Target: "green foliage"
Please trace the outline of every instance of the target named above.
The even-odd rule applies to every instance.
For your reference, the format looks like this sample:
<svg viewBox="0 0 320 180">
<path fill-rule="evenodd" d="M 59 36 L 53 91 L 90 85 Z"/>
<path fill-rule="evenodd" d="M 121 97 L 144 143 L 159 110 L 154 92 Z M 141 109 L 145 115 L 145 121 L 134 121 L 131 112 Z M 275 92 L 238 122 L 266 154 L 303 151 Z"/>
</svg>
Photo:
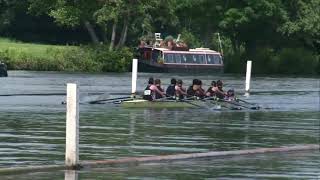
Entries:
<svg viewBox="0 0 320 180">
<path fill-rule="evenodd" d="M 3 41 L 0 45 L 4 43 L 10 47 L 6 48 L 2 48 L 0 51 L 0 60 L 4 61 L 8 66 L 9 69 L 16 70 L 25 70 L 48 71 L 68 71 L 75 72 L 73 71 L 82 72 L 123 72 L 129 70 L 131 61 L 133 57 L 132 52 L 127 48 L 120 49 L 117 51 L 109 52 L 106 46 L 101 45 L 99 46 L 88 46 L 78 47 L 37 45 L 22 43 L 18 43 L 7 41 Z"/>
<path fill-rule="evenodd" d="M 124 48 L 114 51 L 109 52 L 107 46 L 100 45 L 102 46 L 91 46 L 84 49 L 89 53 L 91 59 L 96 62 L 99 63 L 100 67 L 100 71 L 107 72 L 124 72 L 129 70 L 131 62 L 133 58 L 133 54 L 129 48 Z"/>
<path fill-rule="evenodd" d="M 21 46 L 21 44 L 9 48 L 6 43 L 0 42 L 1 56 L 8 58 L 13 62 L 21 63 L 21 68 L 31 69 L 29 61 L 36 62 L 37 66 L 31 68 L 40 69 L 46 69 L 45 64 L 52 69 L 79 71 L 122 71 L 127 68 L 127 60 L 132 54 L 129 50 L 120 48 L 127 45 L 126 38 L 134 47 L 139 37 L 154 36 L 154 32 L 160 32 L 164 35 L 182 33 L 181 38 L 192 48 L 204 46 L 219 50 L 216 32 L 220 32 L 224 51 L 226 72 L 242 72 L 245 68 L 245 63 L 248 58 L 254 61 L 253 73 L 309 73 L 320 72 L 319 58 L 320 50 L 320 0 L 298 0 L 294 1 L 282 0 L 229 1 L 219 0 L 129 0 L 98 1 L 76 0 L 0 0 L 0 33 L 5 34 L 9 32 L 9 27 L 18 33 L 24 34 L 13 24 L 21 24 L 22 18 L 14 20 L 17 14 L 23 15 L 27 13 L 37 16 L 50 16 L 56 24 L 62 25 L 62 31 L 66 28 L 85 27 L 94 43 L 110 44 L 111 49 L 117 50 L 109 53 L 105 46 L 85 47 L 53 47 L 38 45 Z M 30 22 L 23 22 L 31 24 L 35 22 L 30 18 Z M 53 64 L 59 60 L 59 67 Z M 69 63 L 61 63 L 60 58 Z M 27 29 L 28 33 L 33 31 Z"/>
<path fill-rule="evenodd" d="M 281 51 L 280 52 L 277 57 L 279 62 L 278 69 L 278 73 L 289 74 L 313 74 L 316 72 L 316 68 L 318 64 L 318 62 L 317 57 L 312 54 L 313 53 L 309 51 L 302 48 L 286 48 Z"/>
<path fill-rule="evenodd" d="M 181 33 L 181 40 L 187 44 L 189 48 L 196 48 L 201 47 L 201 44 L 199 40 L 194 34 L 190 32 L 185 29 L 183 29 L 183 31 Z"/>
<path fill-rule="evenodd" d="M 68 26 L 72 27 L 79 26 L 81 22 L 80 15 L 81 15 L 81 11 L 78 9 L 74 7 L 70 6 L 66 6 L 55 10 L 53 10 L 48 14 L 51 16 L 54 18 L 55 18 L 56 22 L 60 25 Z"/>
</svg>

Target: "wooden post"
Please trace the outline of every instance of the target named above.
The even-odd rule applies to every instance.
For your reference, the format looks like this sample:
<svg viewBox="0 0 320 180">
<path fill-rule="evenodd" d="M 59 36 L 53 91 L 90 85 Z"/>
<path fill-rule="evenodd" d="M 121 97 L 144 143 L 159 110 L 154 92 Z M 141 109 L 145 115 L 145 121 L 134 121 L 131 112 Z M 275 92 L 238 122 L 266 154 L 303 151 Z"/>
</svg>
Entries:
<svg viewBox="0 0 320 180">
<path fill-rule="evenodd" d="M 133 59 L 132 66 L 132 93 L 131 91 L 132 97 L 135 97 L 136 93 L 137 78 L 138 66 L 138 61 L 137 59 Z"/>
<path fill-rule="evenodd" d="M 79 156 L 79 94 L 77 84 L 72 83 L 68 83 L 67 86 L 67 103 L 66 124 L 66 144 L 65 161 L 65 165 L 68 167 L 75 168 L 78 166 Z"/>
<path fill-rule="evenodd" d="M 246 77 L 245 88 L 245 96 L 249 96 L 250 86 L 251 75 L 252 61 L 247 61 Z"/>
</svg>

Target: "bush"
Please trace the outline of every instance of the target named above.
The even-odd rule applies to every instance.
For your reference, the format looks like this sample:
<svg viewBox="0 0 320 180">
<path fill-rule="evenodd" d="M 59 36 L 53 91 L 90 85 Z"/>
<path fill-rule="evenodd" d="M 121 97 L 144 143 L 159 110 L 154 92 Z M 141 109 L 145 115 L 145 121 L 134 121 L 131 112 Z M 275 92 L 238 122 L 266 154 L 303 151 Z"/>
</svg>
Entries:
<svg viewBox="0 0 320 180">
<path fill-rule="evenodd" d="M 123 48 L 115 51 L 109 52 L 108 47 L 103 45 L 97 46 L 70 47 L 60 48 L 46 48 L 46 56 L 37 56 L 37 54 L 24 52 L 19 50 L 18 48 L 14 49 L 10 49 L 0 50 L 0 60 L 4 61 L 8 65 L 8 69 L 15 70 L 24 70 L 47 71 L 67 71 L 76 72 L 74 71 L 83 72 L 121 72 L 128 71 L 130 67 L 131 62 L 133 55 L 129 48 Z"/>
<path fill-rule="evenodd" d="M 316 56 L 314 56 L 312 52 L 302 48 L 286 48 L 281 50 L 277 57 L 278 65 L 277 71 L 278 73 L 289 74 L 313 74 L 316 72 L 316 68 L 318 64 L 318 61 Z"/>
<path fill-rule="evenodd" d="M 261 48 L 257 49 L 257 50 L 253 60 L 252 58 L 253 64 L 252 73 L 257 74 L 268 74 L 275 73 L 278 65 L 276 64 L 278 64 L 275 58 L 275 53 L 273 49 L 269 48 Z"/>
</svg>

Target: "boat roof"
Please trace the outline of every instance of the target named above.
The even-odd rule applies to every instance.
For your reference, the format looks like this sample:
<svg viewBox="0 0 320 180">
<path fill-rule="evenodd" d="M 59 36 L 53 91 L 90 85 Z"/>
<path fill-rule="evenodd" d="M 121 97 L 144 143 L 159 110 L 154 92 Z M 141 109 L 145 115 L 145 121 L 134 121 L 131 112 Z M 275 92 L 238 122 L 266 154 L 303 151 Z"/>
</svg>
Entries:
<svg viewBox="0 0 320 180">
<path fill-rule="evenodd" d="M 182 53 L 189 54 L 194 53 L 198 54 L 202 53 L 203 55 L 203 53 L 208 54 L 220 54 L 220 52 L 215 51 L 208 48 L 201 48 L 189 49 L 189 51 L 180 51 L 172 50 L 165 48 L 155 48 L 153 49 L 169 53 Z"/>
</svg>

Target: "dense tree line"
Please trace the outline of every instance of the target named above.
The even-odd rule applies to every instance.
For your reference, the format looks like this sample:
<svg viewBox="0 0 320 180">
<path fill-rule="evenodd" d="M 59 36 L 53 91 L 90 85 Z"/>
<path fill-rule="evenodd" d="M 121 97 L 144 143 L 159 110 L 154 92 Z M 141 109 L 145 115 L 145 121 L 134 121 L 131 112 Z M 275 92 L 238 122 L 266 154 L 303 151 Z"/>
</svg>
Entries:
<svg viewBox="0 0 320 180">
<path fill-rule="evenodd" d="M 191 46 L 199 46 L 208 47 L 219 50 L 217 33 L 221 35 L 228 72 L 240 72 L 246 59 L 252 59 L 258 68 L 253 69 L 258 73 L 277 73 L 281 72 L 288 73 L 304 73 L 320 71 L 319 55 L 320 51 L 320 0 L 194 0 L 75 0 L 0 0 L 0 36 L 6 36 L 29 41 L 82 44 L 86 43 L 99 44 L 104 44 L 108 46 L 109 51 L 117 50 L 125 46 L 134 47 L 138 42 L 139 38 L 158 32 L 166 35 L 182 33 L 182 38 Z M 302 66 L 308 69 L 303 71 Z"/>
</svg>

